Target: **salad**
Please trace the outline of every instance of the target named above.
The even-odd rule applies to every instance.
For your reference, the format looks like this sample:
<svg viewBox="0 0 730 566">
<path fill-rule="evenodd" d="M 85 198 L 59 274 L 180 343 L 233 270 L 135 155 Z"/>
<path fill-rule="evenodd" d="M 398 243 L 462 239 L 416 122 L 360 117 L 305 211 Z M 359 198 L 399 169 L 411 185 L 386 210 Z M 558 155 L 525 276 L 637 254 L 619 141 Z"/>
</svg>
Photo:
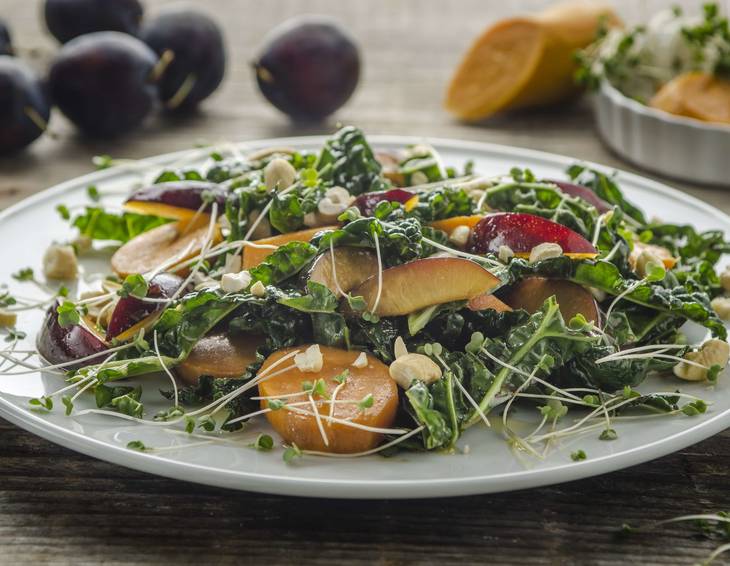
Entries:
<svg viewBox="0 0 730 566">
<path fill-rule="evenodd" d="M 721 318 L 729 315 L 730 272 L 715 269 L 730 246 L 722 233 L 651 220 L 625 197 L 613 177 L 579 164 L 569 167 L 565 179 L 543 179 L 518 167 L 500 176 L 481 176 L 471 164 L 447 165 L 433 146 L 422 144 L 387 153 L 374 151 L 359 128 L 343 127 L 315 153 L 280 146 L 245 154 L 230 146 L 208 149 L 207 165 L 195 168 L 183 160 L 156 173 L 152 182 L 131 188 L 120 211 L 99 190 L 90 186 L 88 207 L 58 210 L 77 232 L 68 243 L 51 243 L 43 259 L 43 281 L 29 269 L 19 270 L 13 278 L 49 290 L 49 299 L 34 303 L 0 289 L 0 320 L 7 331 L 0 372 L 7 377 L 41 370 L 59 376 L 59 390 L 28 402 L 38 412 L 62 410 L 73 419 L 90 413 L 170 428 L 196 436 L 236 435 L 256 422 L 267 421 L 281 440 L 286 461 L 302 455 L 358 456 L 402 450 L 437 451 L 467 450 L 461 436 L 473 426 L 482 434 L 502 434 L 516 450 L 541 457 L 563 437 L 591 431 L 607 441 L 617 437 L 611 423 L 625 413 L 687 417 L 707 410 L 701 398 L 677 390 L 684 380 L 714 383 L 728 362 L 727 330 Z M 47 309 L 42 328 L 15 329 L 17 310 Z M 511 425 L 516 406 L 538 414 L 539 425 L 527 435 Z M 650 373 L 664 376 L 667 391 L 642 393 L 636 389 Z M 75 296 L 53 280 L 72 281 L 81 275 L 95 286 Z M 702 343 L 688 342 L 686 323 L 703 326 L 707 335 Z M 102 271 L 89 273 L 83 257 L 105 253 Z M 144 403 L 163 395 L 167 409 L 150 415 Z M 161 392 L 144 384 L 151 375 L 163 376 L 170 384 Z M 36 350 L 19 349 L 24 332 L 37 332 Z M 279 443 L 263 433 L 251 445 L 270 451 Z M 81 395 L 93 399 L 97 408 L 76 408 Z M 99 166 L 113 165 L 114 159 L 97 158 Z M 134 440 L 128 448 L 154 449 Z"/>
<path fill-rule="evenodd" d="M 625 29 L 617 27 L 604 28 L 595 42 L 578 54 L 580 65 L 577 79 L 590 87 L 597 87 L 603 79 L 627 96 L 647 105 L 673 114 L 711 122 L 730 123 L 730 28 L 717 3 L 709 3 L 704 5 L 701 13 L 686 13 L 678 7 L 658 12 L 645 24 Z"/>
</svg>

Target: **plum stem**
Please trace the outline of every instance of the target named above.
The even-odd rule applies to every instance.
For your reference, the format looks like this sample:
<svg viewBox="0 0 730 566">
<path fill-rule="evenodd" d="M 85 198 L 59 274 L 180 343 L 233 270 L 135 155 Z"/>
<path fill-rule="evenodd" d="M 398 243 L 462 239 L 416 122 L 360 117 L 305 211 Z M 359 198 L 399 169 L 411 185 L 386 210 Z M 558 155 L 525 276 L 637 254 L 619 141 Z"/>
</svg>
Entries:
<svg viewBox="0 0 730 566">
<path fill-rule="evenodd" d="M 175 58 L 174 52 L 167 48 L 161 55 L 159 59 L 151 71 L 149 77 L 149 81 L 153 83 L 157 83 Z"/>
<path fill-rule="evenodd" d="M 166 108 L 170 110 L 175 110 L 185 101 L 194 87 L 197 80 L 195 73 L 189 73 L 179 88 L 174 94 L 165 104 Z"/>
</svg>

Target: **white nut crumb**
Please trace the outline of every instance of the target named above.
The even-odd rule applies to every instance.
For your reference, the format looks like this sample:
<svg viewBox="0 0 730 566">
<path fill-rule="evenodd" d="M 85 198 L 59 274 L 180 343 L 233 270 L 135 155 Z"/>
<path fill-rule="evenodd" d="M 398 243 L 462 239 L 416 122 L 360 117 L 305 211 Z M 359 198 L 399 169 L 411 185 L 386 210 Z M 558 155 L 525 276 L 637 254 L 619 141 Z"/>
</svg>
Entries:
<svg viewBox="0 0 730 566">
<path fill-rule="evenodd" d="M 415 171 L 411 176 L 410 181 L 411 179 L 411 185 L 414 186 L 425 184 L 429 182 L 427 175 L 421 171 Z"/>
<path fill-rule="evenodd" d="M 728 363 L 730 356 L 730 344 L 722 340 L 714 339 L 710 339 L 704 343 L 698 351 L 685 353 L 684 359 L 694 363 L 681 362 L 672 368 L 675 376 L 688 381 L 701 381 L 707 379 L 708 371 L 711 367 L 716 365 L 724 368 Z"/>
<path fill-rule="evenodd" d="M 356 368 L 361 369 L 367 367 L 368 363 L 367 356 L 365 352 L 361 352 L 358 356 L 352 363 L 351 365 Z"/>
<path fill-rule="evenodd" d="M 532 249 L 529 256 L 528 263 L 532 264 L 546 259 L 558 257 L 562 255 L 563 251 L 560 245 L 553 243 L 541 243 Z"/>
<path fill-rule="evenodd" d="M 264 284 L 260 281 L 256 281 L 251 287 L 250 291 L 252 295 L 257 297 L 261 297 L 265 296 L 266 292 L 266 288 Z"/>
<path fill-rule="evenodd" d="M 82 235 L 78 235 L 71 243 L 75 250 L 79 255 L 83 254 L 91 250 L 93 241 L 90 237 Z"/>
<path fill-rule="evenodd" d="M 416 379 L 428 385 L 440 379 L 442 375 L 441 369 L 432 359 L 425 355 L 414 353 L 399 356 L 389 367 L 389 373 L 392 379 L 400 386 L 404 389 L 408 389 Z"/>
<path fill-rule="evenodd" d="M 654 252 L 648 249 L 644 249 L 638 256 L 636 260 L 635 271 L 638 276 L 644 278 L 647 274 L 647 267 L 651 264 L 661 266 L 663 265 L 662 259 Z"/>
<path fill-rule="evenodd" d="M 43 269 L 46 279 L 66 280 L 75 279 L 78 273 L 78 266 L 74 248 L 70 245 L 64 245 L 52 244 L 46 251 L 43 258 Z"/>
<path fill-rule="evenodd" d="M 512 249 L 505 245 L 500 245 L 498 251 L 498 257 L 501 262 L 505 264 L 509 262 L 512 257 L 514 257 L 514 253 Z"/>
<path fill-rule="evenodd" d="M 453 230 L 449 236 L 449 241 L 454 244 L 460 247 L 465 247 L 468 241 L 469 237 L 471 233 L 471 229 L 465 225 L 459 225 Z"/>
<path fill-rule="evenodd" d="M 396 359 L 408 354 L 408 350 L 402 337 L 398 336 L 394 343 L 394 354 Z"/>
<path fill-rule="evenodd" d="M 224 292 L 233 293 L 241 291 L 249 287 L 252 278 L 248 271 L 244 270 L 237 273 L 228 273 L 223 275 L 221 281 L 221 288 Z"/>
<path fill-rule="evenodd" d="M 726 267 L 724 271 L 720 274 L 720 280 L 722 288 L 727 292 L 730 292 L 730 267 Z"/>
<path fill-rule="evenodd" d="M 0 308 L 0 327 L 11 327 L 16 325 L 17 319 L 17 314 Z"/>
<path fill-rule="evenodd" d="M 325 224 L 316 212 L 311 212 L 306 214 L 305 213 L 303 220 L 303 224 L 307 227 L 313 228 Z"/>
<path fill-rule="evenodd" d="M 347 190 L 341 187 L 332 187 L 325 192 L 324 197 L 318 202 L 318 212 L 317 219 L 326 222 L 332 222 L 350 206 L 354 199 Z"/>
<path fill-rule="evenodd" d="M 296 170 L 286 159 L 280 158 L 274 158 L 268 163 L 264 169 L 264 182 L 268 191 L 278 190 L 282 190 L 287 188 L 295 182 L 297 174 Z"/>
<path fill-rule="evenodd" d="M 717 297 L 711 301 L 711 306 L 713 309 L 721 319 L 726 321 L 730 321 L 730 297 Z"/>
<path fill-rule="evenodd" d="M 242 259 L 240 254 L 227 254 L 225 260 L 223 271 L 224 274 L 237 273 L 241 271 Z"/>
<path fill-rule="evenodd" d="M 296 366 L 301 372 L 310 373 L 316 373 L 322 370 L 323 364 L 323 357 L 318 344 L 310 345 L 304 352 L 297 353 L 294 358 L 294 362 Z"/>
</svg>

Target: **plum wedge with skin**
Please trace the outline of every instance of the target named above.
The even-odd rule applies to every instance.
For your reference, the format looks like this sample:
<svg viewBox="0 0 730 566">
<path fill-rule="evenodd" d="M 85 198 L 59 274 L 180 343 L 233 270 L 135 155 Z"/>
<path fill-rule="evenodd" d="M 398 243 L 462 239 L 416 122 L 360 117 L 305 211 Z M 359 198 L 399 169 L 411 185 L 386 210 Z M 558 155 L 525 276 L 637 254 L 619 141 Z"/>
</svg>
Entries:
<svg viewBox="0 0 730 566">
<path fill-rule="evenodd" d="M 354 204 L 364 216 L 372 216 L 379 203 L 384 201 L 401 203 L 407 211 L 418 202 L 418 196 L 415 192 L 400 188 L 396 188 L 385 191 L 380 191 L 365 193 L 357 197 Z"/>
<path fill-rule="evenodd" d="M 144 274 L 157 269 L 164 263 L 177 259 L 175 265 L 199 254 L 206 241 L 209 228 L 207 221 L 190 227 L 183 221 L 163 225 L 143 233 L 132 239 L 117 250 L 111 258 L 111 266 L 115 273 L 121 277 L 125 277 L 131 274 Z M 213 231 L 211 244 L 217 244 L 221 239 L 220 231 L 216 226 Z M 176 271 L 171 264 L 165 269 L 182 273 L 184 271 Z"/>
<path fill-rule="evenodd" d="M 208 197 L 218 204 L 219 213 L 223 211 L 226 201 L 227 191 L 215 183 L 199 181 L 173 181 L 152 185 L 135 191 L 124 204 L 125 209 L 136 213 L 180 220 L 187 220 L 193 217 L 202 207 Z M 210 204 L 205 210 L 210 211 Z"/>
<path fill-rule="evenodd" d="M 372 251 L 353 247 L 339 247 L 334 249 L 334 272 L 333 268 L 333 251 L 327 251 L 316 258 L 306 275 L 306 280 L 322 284 L 338 297 L 342 296 L 341 291 L 346 293 L 369 278 L 377 274 L 378 266 L 376 256 Z"/>
<path fill-rule="evenodd" d="M 119 299 L 113 311 L 107 328 L 106 339 L 119 338 L 128 330 L 137 325 L 162 308 L 163 304 L 155 302 L 146 302 L 134 296 L 128 296 Z M 182 277 L 169 273 L 161 273 L 156 275 L 149 281 L 147 298 L 163 299 L 173 297 L 183 283 Z"/>
<path fill-rule="evenodd" d="M 507 246 L 517 255 L 528 255 L 535 246 L 544 243 L 554 243 L 560 245 L 564 254 L 590 254 L 594 255 L 598 253 L 595 247 L 581 235 L 567 227 L 539 216 L 523 213 L 500 212 L 485 216 L 473 229 L 468 246 L 468 251 L 479 254 L 490 253 L 498 253 L 501 246 Z"/>
<path fill-rule="evenodd" d="M 508 305 L 514 309 L 522 309 L 532 313 L 540 309 L 547 298 L 555 295 L 561 314 L 566 322 L 578 314 L 582 314 L 587 320 L 598 323 L 600 318 L 597 304 L 591 293 L 583 287 L 573 282 L 557 279 L 550 279 L 539 277 L 531 277 L 522 280 L 500 294 L 501 299 Z"/>
<path fill-rule="evenodd" d="M 93 332 L 80 324 L 61 326 L 59 322 L 57 308 L 59 303 L 55 303 L 48 311 L 40 333 L 37 339 L 37 348 L 40 355 L 51 364 L 63 364 L 91 356 L 95 356 L 82 363 L 69 365 L 64 368 L 71 371 L 87 365 L 102 362 L 104 352 L 108 349 L 104 341 Z"/>
<path fill-rule="evenodd" d="M 189 385 L 196 385 L 202 375 L 206 375 L 218 379 L 234 378 L 242 376 L 249 365 L 256 361 L 256 351 L 265 341 L 263 337 L 245 333 L 237 334 L 222 333 L 207 335 L 197 342 L 186 359 L 174 369 L 175 373 L 180 380 Z"/>
<path fill-rule="evenodd" d="M 500 284 L 500 280 L 491 273 L 476 263 L 466 259 L 456 258 L 428 258 L 410 262 L 384 270 L 382 274 L 382 285 L 378 301 L 378 274 L 373 276 L 351 291 L 352 296 L 363 296 L 368 310 L 380 316 L 400 316 L 409 314 L 430 306 L 461 300 L 468 300 L 494 289 Z"/>
<path fill-rule="evenodd" d="M 597 195 L 590 188 L 572 183 L 550 179 L 546 181 L 556 184 L 562 192 L 574 197 L 579 197 L 595 207 L 601 214 L 611 210 L 612 206 Z"/>
</svg>

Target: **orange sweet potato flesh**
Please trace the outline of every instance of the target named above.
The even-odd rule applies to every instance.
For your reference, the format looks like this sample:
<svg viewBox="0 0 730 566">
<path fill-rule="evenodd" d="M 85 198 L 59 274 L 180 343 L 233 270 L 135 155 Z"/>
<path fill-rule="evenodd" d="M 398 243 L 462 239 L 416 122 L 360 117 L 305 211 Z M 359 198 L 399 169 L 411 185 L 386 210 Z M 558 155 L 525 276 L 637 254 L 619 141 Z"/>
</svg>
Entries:
<svg viewBox="0 0 730 566">
<path fill-rule="evenodd" d="M 577 91 L 574 79 L 575 64 L 573 56 L 576 49 L 584 47 L 594 41 L 601 20 L 613 25 L 621 23 L 611 8 L 605 5 L 583 1 L 572 1 L 557 5 L 534 17 L 515 18 L 501 21 L 490 27 L 474 42 L 462 61 L 451 81 L 446 96 L 445 107 L 457 117 L 467 121 L 477 121 L 504 110 L 553 104 L 574 95 Z"/>
<path fill-rule="evenodd" d="M 478 222 L 485 217 L 482 215 L 470 215 L 468 216 L 458 216 L 441 220 L 438 220 L 430 223 L 430 226 L 434 228 L 445 232 L 450 235 L 457 227 L 464 225 L 472 229 Z"/>
<path fill-rule="evenodd" d="M 153 270 L 163 263 L 183 252 L 192 244 L 187 254 L 180 258 L 180 264 L 184 260 L 195 256 L 199 254 L 205 242 L 209 227 L 207 223 L 199 222 L 187 229 L 188 223 L 180 221 L 162 225 L 137 236 L 119 248 L 111 258 L 111 266 L 115 273 L 121 277 L 125 277 L 131 274 L 143 274 Z M 213 231 L 212 244 L 220 242 L 222 238 L 217 224 Z"/>
<path fill-rule="evenodd" d="M 232 334 L 216 333 L 204 337 L 195 345 L 186 359 L 174 369 L 175 373 L 180 380 L 189 385 L 196 385 L 200 377 L 204 375 L 216 378 L 233 378 L 240 377 L 245 371 L 248 366 L 256 360 L 256 349 L 264 343 L 263 337 L 246 333 Z"/>
<path fill-rule="evenodd" d="M 251 242 L 257 245 L 275 246 L 278 247 L 293 241 L 298 241 L 309 242 L 315 234 L 321 231 L 335 229 L 339 226 L 322 226 L 273 236 Z M 259 248 L 251 246 L 246 246 L 243 251 L 242 267 L 247 270 L 258 265 L 276 250 L 272 248 Z"/>
<path fill-rule="evenodd" d="M 673 114 L 689 117 L 704 121 L 722 123 L 730 123 L 730 81 L 712 75 L 696 72 L 679 75 L 664 85 L 655 95 L 648 105 Z"/>
<path fill-rule="evenodd" d="M 318 373 L 303 373 L 297 367 L 259 383 L 259 395 L 265 397 L 276 397 L 302 391 L 302 381 L 324 379 L 330 398 L 337 384 L 334 378 L 345 370 L 349 372 L 345 385 L 339 389 L 336 399 L 341 400 L 359 401 L 369 394 L 373 396 L 373 406 L 361 412 L 356 403 L 335 405 L 334 417 L 340 419 L 351 419 L 354 423 L 381 428 L 387 428 L 393 425 L 398 406 L 398 387 L 389 375 L 388 367 L 372 356 L 367 356 L 367 367 L 357 368 L 351 365 L 360 353 L 330 347 L 320 346 L 323 357 L 323 369 Z M 381 434 L 363 430 L 342 424 L 321 420 L 329 442 L 326 446 L 314 416 L 299 414 L 283 408 L 265 414 L 268 420 L 278 434 L 288 443 L 294 443 L 302 449 L 339 453 L 357 453 L 375 448 L 382 440 Z M 274 352 L 264 363 L 260 371 L 264 371 L 276 361 L 291 352 L 294 347 Z M 329 415 L 330 405 L 322 402 L 317 409 L 321 415 Z M 289 403 L 307 401 L 306 395 L 287 399 Z M 312 412 L 312 406 L 302 405 L 302 409 Z M 268 407 L 268 401 L 261 400 L 262 409 Z M 295 349 L 305 350 L 307 346 L 300 346 Z M 281 369 L 291 364 L 283 362 Z M 280 369 L 275 368 L 273 374 Z"/>
</svg>

